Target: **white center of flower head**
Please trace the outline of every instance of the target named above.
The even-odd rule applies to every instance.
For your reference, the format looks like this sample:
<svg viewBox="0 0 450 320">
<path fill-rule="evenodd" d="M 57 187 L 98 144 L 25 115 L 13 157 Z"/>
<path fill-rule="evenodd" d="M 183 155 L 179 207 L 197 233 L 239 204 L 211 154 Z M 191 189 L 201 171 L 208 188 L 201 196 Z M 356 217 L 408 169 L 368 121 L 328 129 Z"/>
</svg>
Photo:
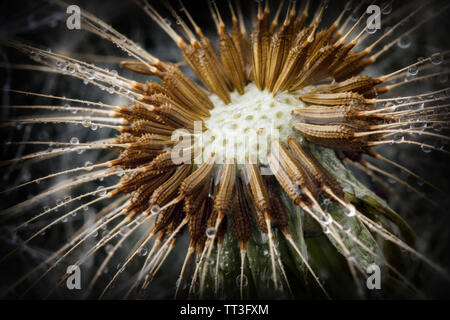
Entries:
<svg viewBox="0 0 450 320">
<path fill-rule="evenodd" d="M 206 130 L 200 135 L 196 135 L 194 145 L 203 149 L 203 159 L 211 154 L 215 154 L 216 163 L 224 163 L 228 160 L 233 160 L 238 164 L 244 164 L 247 158 L 254 163 L 267 164 L 267 155 L 270 150 L 271 139 L 278 138 L 282 141 L 286 141 L 287 137 L 297 135 L 292 128 L 293 120 L 291 113 L 293 109 L 305 107 L 304 103 L 298 99 L 299 95 L 311 91 L 313 87 L 308 87 L 293 93 L 280 92 L 274 97 L 268 90 L 261 91 L 252 82 L 246 86 L 244 94 L 241 95 L 235 91 L 230 94 L 231 103 L 225 104 L 217 95 L 211 95 L 210 98 L 214 105 L 214 109 L 210 110 L 210 117 L 205 120 Z"/>
</svg>

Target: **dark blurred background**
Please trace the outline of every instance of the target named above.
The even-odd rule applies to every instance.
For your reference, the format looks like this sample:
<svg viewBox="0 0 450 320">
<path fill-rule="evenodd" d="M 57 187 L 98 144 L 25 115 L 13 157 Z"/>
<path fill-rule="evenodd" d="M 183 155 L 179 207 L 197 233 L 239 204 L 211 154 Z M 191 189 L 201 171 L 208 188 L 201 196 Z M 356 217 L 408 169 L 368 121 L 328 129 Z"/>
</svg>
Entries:
<svg viewBox="0 0 450 320">
<path fill-rule="evenodd" d="M 441 210 L 434 207 L 422 198 L 391 180 L 380 176 L 396 191 L 397 196 L 359 171 L 354 172 L 368 186 L 389 203 L 412 227 L 417 233 L 419 240 L 417 244 L 418 250 L 450 271 L 450 198 L 450 167 L 449 156 L 439 152 L 424 153 L 419 147 L 394 145 L 379 149 L 383 155 L 404 165 L 441 188 L 444 192 L 438 192 L 396 169 L 379 162 L 374 163 L 400 177 L 440 204 Z M 64 10 L 44 1 L 16 0 L 0 2 L 0 38 L 12 38 L 45 49 L 50 48 L 54 52 L 115 57 L 115 63 L 105 63 L 100 56 L 94 63 L 137 80 L 143 80 L 148 78 L 119 69 L 117 57 L 129 58 L 116 47 L 98 37 L 82 30 L 67 30 L 65 20 L 67 16 Z M 11 49 L 0 46 L 0 85 L 2 89 L 0 116 L 2 120 L 23 114 L 15 110 L 8 109 L 6 105 L 53 104 L 50 100 L 10 93 L 4 90 L 16 89 L 125 105 L 125 101 L 69 77 L 35 71 L 19 70 L 7 65 L 34 63 L 27 57 Z M 132 1 L 106 1 L 71 1 L 70 4 L 76 4 L 96 15 L 139 44 L 161 60 L 175 62 L 182 62 L 179 51 L 170 38 Z M 430 55 L 450 49 L 450 11 L 446 11 L 411 34 L 406 45 L 396 45 L 364 73 L 375 76 L 389 73 Z M 36 264 L 64 242 L 68 234 L 73 234 L 76 225 L 86 218 L 77 217 L 73 224 L 58 226 L 43 237 L 28 245 L 24 245 L 21 253 L 0 265 L 0 288 L 4 288 L 29 269 L 30 264 Z M 100 152 L 87 152 L 79 155 L 71 155 L 22 167 L 16 164 L 0 168 L 1 191 L 30 179 L 90 161 L 94 162 L 104 155 Z M 81 140 L 110 136 L 110 130 L 81 130 L 76 126 L 46 125 L 17 126 L 13 127 L 0 127 L 1 139 L 8 141 L 41 140 L 68 141 L 75 135 Z M 450 298 L 449 282 L 444 281 L 431 270 L 423 267 L 423 290 L 432 298 Z M 9 194 L 0 194 L 0 209 L 4 209 L 29 197 L 50 186 L 52 182 L 42 182 Z M 187 7 L 207 35 L 213 34 L 215 29 L 205 1 L 185 1 Z M 12 232 L 15 220 L 0 221 L 0 258 L 24 239 Z M 443 76 L 415 85 L 402 87 L 392 95 L 412 95 L 446 87 L 450 82 L 448 78 Z M 418 24 L 435 12 L 447 6 L 448 1 L 431 1 L 427 6 L 405 24 L 396 34 Z M 173 286 L 185 251 L 170 258 L 159 286 Z M 0 151 L 1 159 L 9 159 L 41 149 L 29 146 L 14 146 L 2 144 Z M 342 9 L 346 1 L 330 1 L 322 25 L 328 25 Z M 402 17 L 422 3 L 396 0 L 393 4 L 392 15 L 399 8 L 406 8 Z M 248 29 L 255 12 L 256 2 L 252 1 L 242 1 Z M 376 39 L 400 18 L 382 21 L 382 29 L 367 38 L 367 44 Z M 40 211 L 46 205 L 52 205 L 65 195 L 57 194 L 37 209 L 31 209 L 23 214 L 32 216 Z M 159 1 L 150 1 L 161 13 L 175 24 L 174 20 Z M 229 23 L 229 11 L 225 1 L 217 1 L 225 19 Z M 431 70 L 449 71 L 448 65 L 445 61 Z M 30 297 L 39 298 L 39 285 Z M 158 298 L 168 298 L 168 294 L 160 291 Z M 179 9 L 178 1 L 172 1 L 174 8 Z M 319 1 L 312 1 L 312 8 L 317 7 Z M 193 75 L 186 67 L 182 67 L 184 72 Z M 90 266 L 98 265 L 98 261 L 91 261 Z M 277 2 L 271 1 L 275 11 Z M 78 297 L 60 295 L 61 298 Z M 44 281 L 41 288 L 49 285 Z M 440 145 L 449 150 L 445 143 Z"/>
</svg>

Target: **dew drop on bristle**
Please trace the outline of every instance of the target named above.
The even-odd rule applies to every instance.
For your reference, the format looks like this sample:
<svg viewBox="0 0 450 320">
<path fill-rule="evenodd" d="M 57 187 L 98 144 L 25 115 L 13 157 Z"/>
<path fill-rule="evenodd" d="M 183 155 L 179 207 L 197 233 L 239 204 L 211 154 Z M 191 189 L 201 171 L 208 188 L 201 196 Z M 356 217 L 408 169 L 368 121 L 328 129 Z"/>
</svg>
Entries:
<svg viewBox="0 0 450 320">
<path fill-rule="evenodd" d="M 412 66 L 408 68 L 408 75 L 410 75 L 414 76 L 418 74 L 418 67 L 416 66 Z"/>
<path fill-rule="evenodd" d="M 165 18 L 164 21 L 168 26 L 171 26 L 172 23 L 171 22 L 168 18 Z"/>
<path fill-rule="evenodd" d="M 125 172 L 123 168 L 119 167 L 116 169 L 116 174 L 118 177 L 122 177 L 123 176 Z"/>
<path fill-rule="evenodd" d="M 100 196 L 105 196 L 107 192 L 104 186 L 99 186 L 97 189 L 97 194 Z"/>
<path fill-rule="evenodd" d="M 345 207 L 344 210 L 345 215 L 348 217 L 352 217 L 356 215 L 355 208 L 353 207 Z"/>
<path fill-rule="evenodd" d="M 158 214 L 160 212 L 161 208 L 157 205 L 153 205 L 151 208 L 151 214 Z"/>
<path fill-rule="evenodd" d="M 137 224 L 139 224 L 143 223 L 146 218 L 146 215 L 144 214 L 139 215 L 136 219 L 135 218 Z"/>
<path fill-rule="evenodd" d="M 212 238 L 214 237 L 216 232 L 214 227 L 210 227 L 206 229 L 206 236 L 211 239 Z"/>
<path fill-rule="evenodd" d="M 83 127 L 86 127 L 87 128 L 91 126 L 91 121 L 88 119 L 84 119 L 82 122 Z"/>
<path fill-rule="evenodd" d="M 437 54 L 433 54 L 431 58 L 431 63 L 434 65 L 439 65 L 441 64 L 443 60 L 443 56 L 439 53 L 435 53 Z"/>
<path fill-rule="evenodd" d="M 425 145 L 423 145 L 422 144 L 421 149 L 424 153 L 429 153 L 431 152 L 431 148 Z"/>
<path fill-rule="evenodd" d="M 404 136 L 400 136 L 400 137 L 395 138 L 395 142 L 400 144 L 404 142 L 405 141 L 405 137 Z"/>
<path fill-rule="evenodd" d="M 79 139 L 77 137 L 73 137 L 70 139 L 70 143 L 73 144 L 79 144 Z"/>
<path fill-rule="evenodd" d="M 85 169 L 88 170 L 92 170 L 93 168 L 93 163 L 90 161 L 86 161 L 84 164 Z"/>
<path fill-rule="evenodd" d="M 125 225 L 126 226 L 122 226 L 119 231 L 119 234 L 123 236 L 126 235 L 129 230 L 129 227 Z"/>
<path fill-rule="evenodd" d="M 140 256 L 146 256 L 148 252 L 147 248 L 144 245 L 142 248 L 141 246 L 138 250 L 137 254 Z"/>
</svg>

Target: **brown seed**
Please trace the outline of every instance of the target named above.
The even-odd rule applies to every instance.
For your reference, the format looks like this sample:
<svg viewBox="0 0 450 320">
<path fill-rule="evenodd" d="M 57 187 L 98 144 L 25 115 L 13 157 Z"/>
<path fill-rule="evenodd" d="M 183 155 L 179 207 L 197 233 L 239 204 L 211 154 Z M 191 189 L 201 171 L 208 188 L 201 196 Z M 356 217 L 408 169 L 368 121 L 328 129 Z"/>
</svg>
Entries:
<svg viewBox="0 0 450 320">
<path fill-rule="evenodd" d="M 274 226 L 282 230 L 286 228 L 288 224 L 288 218 L 287 209 L 284 204 L 277 189 L 277 182 L 271 176 L 266 179 L 271 206 L 270 216 Z"/>
<path fill-rule="evenodd" d="M 303 108 L 294 109 L 292 113 L 293 115 L 297 116 L 304 122 L 312 124 L 349 124 L 358 118 L 367 119 L 368 117 L 364 115 L 363 111 L 370 111 L 374 109 L 369 105 L 355 106 L 350 106 L 346 105 L 338 106 L 330 106 L 312 105 L 307 107 Z"/>
<path fill-rule="evenodd" d="M 246 202 L 249 206 L 251 213 L 252 213 L 256 223 L 261 232 L 266 233 L 268 233 L 267 226 L 265 220 L 264 215 L 257 207 L 252 195 L 252 192 L 249 184 L 249 180 L 244 170 L 242 170 L 241 173 L 242 177 L 241 181 L 243 181 L 242 185 L 243 189 L 243 194 Z"/>
<path fill-rule="evenodd" d="M 210 211 L 208 208 L 208 204 L 204 200 L 196 214 L 190 216 L 189 221 L 188 227 L 190 236 L 193 242 L 195 243 L 202 239 L 206 231 L 206 224 L 209 217 Z"/>
<path fill-rule="evenodd" d="M 349 92 L 345 92 L 343 93 L 311 93 L 305 94 L 300 97 L 300 100 L 309 103 L 321 105 L 327 105 L 331 106 L 346 105 L 354 106 L 359 105 L 364 105 L 372 103 L 374 101 L 366 99 L 361 95 L 357 93 Z"/>
<path fill-rule="evenodd" d="M 298 186 L 293 183 L 290 179 L 287 173 L 275 157 L 271 153 L 268 158 L 269 165 L 277 180 L 281 186 L 293 203 L 300 205 L 300 204 L 309 201 L 306 197 L 304 192 L 298 188 Z"/>
<path fill-rule="evenodd" d="M 357 76 L 350 78 L 343 81 L 321 87 L 319 87 L 320 92 L 336 93 L 351 92 L 362 94 L 374 88 L 374 87 L 383 82 L 380 79 L 367 76 Z"/>
<path fill-rule="evenodd" d="M 295 129 L 302 133 L 307 140 L 313 143 L 338 150 L 353 151 L 363 150 L 366 146 L 366 140 L 354 137 L 355 128 L 349 125 L 344 124 L 334 125 L 320 125 L 301 123 L 297 123 L 293 125 Z"/>
<path fill-rule="evenodd" d="M 303 146 L 293 138 L 289 137 L 288 140 L 288 144 L 291 150 L 293 155 L 298 159 L 302 166 L 309 175 L 319 187 L 327 186 L 332 190 L 334 194 L 343 199 L 343 193 L 342 188 L 336 180 L 328 171 L 310 152 L 307 148 Z"/>
<path fill-rule="evenodd" d="M 233 203 L 232 208 L 230 212 L 230 217 L 232 230 L 234 235 L 237 240 L 246 243 L 249 239 L 251 235 L 252 231 L 252 221 L 251 216 L 244 192 L 242 182 L 240 179 L 237 179 L 236 186 L 236 191 L 233 198 Z"/>
<path fill-rule="evenodd" d="M 271 150 L 270 154 L 277 159 L 287 173 L 291 181 L 295 184 L 302 190 L 306 191 L 307 190 L 315 196 L 318 194 L 318 190 L 308 175 L 304 170 L 300 164 L 283 144 L 276 139 L 272 140 Z"/>
<path fill-rule="evenodd" d="M 188 164 L 180 166 L 177 170 L 168 180 L 155 190 L 150 200 L 150 206 L 156 205 L 160 206 L 168 199 L 171 194 L 177 191 L 179 186 L 180 186 L 185 178 L 190 174 L 192 169 L 192 165 Z"/>
<path fill-rule="evenodd" d="M 214 210 L 222 214 L 222 215 L 226 213 L 228 209 L 230 204 L 235 183 L 236 175 L 236 168 L 234 163 L 228 163 L 223 165 L 221 174 L 220 176 L 219 189 L 214 199 Z"/>
<path fill-rule="evenodd" d="M 246 163 L 245 168 L 246 175 L 248 179 L 251 191 L 251 194 L 255 203 L 257 209 L 262 213 L 270 211 L 270 204 L 267 189 L 264 183 L 258 167 L 256 164 L 252 164 Z"/>
<path fill-rule="evenodd" d="M 207 182 L 210 178 L 212 170 L 214 166 L 214 155 L 213 157 L 209 157 L 206 161 L 202 163 L 199 168 L 186 178 L 182 181 L 180 188 L 180 195 L 185 196 L 189 196 L 195 192 Z"/>
</svg>

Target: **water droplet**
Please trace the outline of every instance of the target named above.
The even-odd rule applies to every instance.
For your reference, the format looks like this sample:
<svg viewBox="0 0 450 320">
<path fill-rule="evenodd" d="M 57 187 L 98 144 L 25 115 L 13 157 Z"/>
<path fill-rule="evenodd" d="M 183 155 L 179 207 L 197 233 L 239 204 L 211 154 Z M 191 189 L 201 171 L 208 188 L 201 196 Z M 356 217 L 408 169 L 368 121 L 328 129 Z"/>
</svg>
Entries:
<svg viewBox="0 0 450 320">
<path fill-rule="evenodd" d="M 383 3 L 381 6 L 381 8 L 385 8 L 382 10 L 382 14 L 387 15 L 391 13 L 392 11 L 392 3 Z"/>
<path fill-rule="evenodd" d="M 98 124 L 92 123 L 91 125 L 91 129 L 92 131 L 96 131 L 98 128 Z"/>
<path fill-rule="evenodd" d="M 86 161 L 84 164 L 85 169 L 88 170 L 92 170 L 93 168 L 93 163 L 90 161 Z"/>
<path fill-rule="evenodd" d="M 86 78 L 89 80 L 93 80 L 95 77 L 95 72 L 93 71 L 88 71 L 87 74 Z"/>
<path fill-rule="evenodd" d="M 409 47 L 410 47 L 411 43 L 411 37 L 408 35 L 406 35 L 402 37 L 397 41 L 397 44 L 400 48 L 405 49 Z"/>
<path fill-rule="evenodd" d="M 125 172 L 123 168 L 119 167 L 116 169 L 116 175 L 120 177 L 124 175 Z"/>
<path fill-rule="evenodd" d="M 141 246 L 138 250 L 137 254 L 140 256 L 146 256 L 148 252 L 147 248 L 144 245 L 142 248 Z"/>
<path fill-rule="evenodd" d="M 248 283 L 248 279 L 246 275 L 244 275 L 246 274 L 242 275 L 242 279 L 240 274 L 238 277 L 237 275 L 236 280 L 236 284 L 239 288 L 241 286 L 241 282 L 242 280 L 242 285 L 243 287 L 247 287 Z"/>
<path fill-rule="evenodd" d="M 431 56 L 431 62 L 433 65 L 437 65 L 441 64 L 443 60 L 443 56 L 440 53 L 436 53 Z"/>
<path fill-rule="evenodd" d="M 397 108 L 397 106 L 392 102 L 388 102 L 383 106 L 386 108 L 390 108 L 387 110 L 392 112 L 396 110 Z"/>
<path fill-rule="evenodd" d="M 151 214 L 158 214 L 160 212 L 161 208 L 157 205 L 153 205 L 151 208 Z"/>
<path fill-rule="evenodd" d="M 367 25 L 366 30 L 366 32 L 370 34 L 375 34 L 377 32 L 377 28 L 369 28 Z"/>
<path fill-rule="evenodd" d="M 139 215 L 136 219 L 136 223 L 139 224 L 143 223 L 147 216 L 144 214 Z"/>
<path fill-rule="evenodd" d="M 426 153 L 430 153 L 431 152 L 431 148 L 429 146 L 423 145 L 421 147 L 422 151 Z"/>
<path fill-rule="evenodd" d="M 124 236 L 125 235 L 126 235 L 129 230 L 129 227 L 125 225 L 126 226 L 122 226 L 119 231 L 120 235 Z"/>
<path fill-rule="evenodd" d="M 70 139 L 70 143 L 73 144 L 79 144 L 79 139 L 77 137 L 73 137 Z"/>
<path fill-rule="evenodd" d="M 97 194 L 100 196 L 105 196 L 107 192 L 104 186 L 100 186 L 95 190 L 97 190 Z"/>
<path fill-rule="evenodd" d="M 394 139 L 395 143 L 403 143 L 405 141 L 405 137 L 403 136 L 401 136 Z"/>
<path fill-rule="evenodd" d="M 81 121 L 83 122 L 82 123 L 83 127 L 86 127 L 87 128 L 91 126 L 91 121 L 89 119 L 85 119 Z"/>
<path fill-rule="evenodd" d="M 397 97 L 395 100 L 396 103 L 398 104 L 402 104 L 404 101 L 402 97 Z"/>
<path fill-rule="evenodd" d="M 211 239 L 212 238 L 215 236 L 216 231 L 214 227 L 210 227 L 206 229 L 206 236 Z"/>
<path fill-rule="evenodd" d="M 347 217 L 352 217 L 356 215 L 356 210 L 354 206 L 347 206 L 346 208 L 345 206 L 344 212 Z"/>
<path fill-rule="evenodd" d="M 408 68 L 408 74 L 411 75 L 417 75 L 418 71 L 418 67 L 416 66 L 412 66 Z"/>
<path fill-rule="evenodd" d="M 433 130 L 437 132 L 443 131 L 442 130 L 442 125 L 439 123 L 434 123 L 433 126 Z"/>
</svg>

